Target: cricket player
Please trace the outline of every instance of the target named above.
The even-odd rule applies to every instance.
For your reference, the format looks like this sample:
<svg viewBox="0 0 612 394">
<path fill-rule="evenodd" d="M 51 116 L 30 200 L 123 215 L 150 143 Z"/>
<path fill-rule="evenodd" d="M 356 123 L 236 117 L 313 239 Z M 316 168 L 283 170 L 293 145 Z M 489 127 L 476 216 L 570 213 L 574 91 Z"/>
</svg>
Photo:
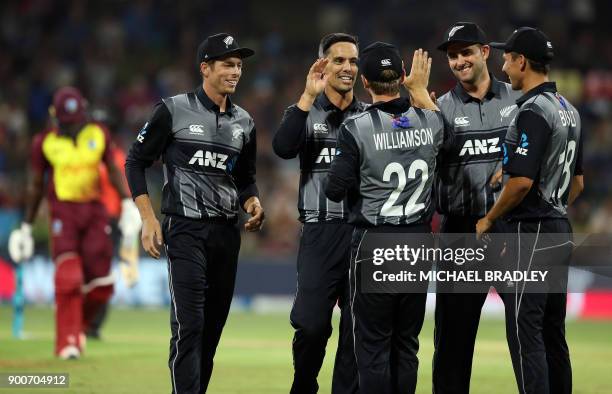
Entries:
<svg viewBox="0 0 612 394">
<path fill-rule="evenodd" d="M 354 326 L 354 344 L 359 376 L 359 389 L 361 393 L 415 393 L 418 364 L 418 336 L 424 320 L 426 293 L 403 294 L 399 293 L 363 293 L 360 263 L 357 259 L 360 245 L 375 233 L 393 233 L 397 236 L 408 233 L 430 234 L 433 209 L 431 194 L 438 153 L 443 145 L 444 130 L 442 117 L 426 91 L 430 65 L 427 54 L 419 50 L 415 54 L 411 73 L 406 84 L 415 103 L 427 103 L 425 110 L 412 107 L 408 98 L 401 98 L 399 92 L 406 73 L 396 46 L 376 41 L 361 52 L 360 65 L 364 87 L 370 93 L 373 103 L 365 112 L 347 119 L 340 128 L 335 159 L 325 183 L 325 194 L 331 201 L 342 201 L 349 193 L 350 201 L 349 223 L 356 225 L 352 239 L 350 280 L 351 304 Z M 403 139 L 403 144 L 388 144 L 406 133 L 418 134 L 424 138 Z"/>
<path fill-rule="evenodd" d="M 441 158 L 435 184 L 437 210 L 443 215 L 441 233 L 474 233 L 476 221 L 491 208 L 499 195 L 501 183 L 502 145 L 507 129 L 517 110 L 515 101 L 520 95 L 514 92 L 509 84 L 499 81 L 488 71 L 487 62 L 490 53 L 485 34 L 478 25 L 468 22 L 458 22 L 449 27 L 438 49 L 446 54 L 450 70 L 457 80 L 456 86 L 438 99 L 437 103 L 445 120 L 445 126 L 454 137 L 451 148 Z M 435 314 L 435 347 L 433 363 L 433 384 L 435 393 L 469 393 L 473 353 L 482 308 L 488 293 L 461 293 L 453 292 L 452 284 L 446 284 L 443 290 L 438 283 Z M 466 243 L 465 247 L 478 247 Z"/>
<path fill-rule="evenodd" d="M 114 188 L 112 183 L 109 178 L 107 167 L 102 163 L 100 166 L 100 188 L 101 202 L 105 207 L 109 217 L 111 232 L 111 240 L 118 255 L 120 264 L 119 266 L 122 278 L 127 287 L 133 287 L 137 282 L 139 277 L 138 264 L 140 249 L 139 234 L 135 233 L 130 239 L 123 237 L 118 229 L 118 224 L 121 212 L 121 198 L 119 192 Z M 87 339 L 101 339 L 100 329 L 105 322 L 108 314 L 109 304 L 102 306 L 85 331 Z M 115 145 L 111 145 L 111 157 L 114 162 L 116 167 L 120 170 L 125 189 L 129 189 L 125 177 L 124 169 L 126 156 L 122 149 Z"/>
<path fill-rule="evenodd" d="M 503 170 L 508 177 L 499 198 L 487 214 L 477 222 L 476 231 L 479 236 L 488 231 L 497 220 L 505 219 L 518 240 L 509 246 L 513 260 L 509 263 L 512 269 L 528 271 L 540 267 L 555 269 L 564 268 L 564 281 L 567 281 L 567 269 L 572 249 L 572 228 L 567 216 L 567 208 L 583 190 L 582 154 L 583 136 L 579 114 L 575 107 L 557 91 L 555 83 L 548 80 L 549 64 L 553 58 L 553 45 L 543 32 L 533 28 L 523 27 L 514 31 L 507 41 L 502 43 L 490 43 L 491 47 L 503 49 L 503 70 L 509 77 L 513 88 L 524 93 L 517 101 L 519 109 L 507 132 L 504 149 Z M 572 393 L 572 376 L 568 346 L 565 339 L 566 288 L 558 289 L 552 281 L 545 283 L 547 292 L 528 292 L 524 284 L 514 286 L 514 291 L 506 301 L 507 332 L 519 393 L 562 394 Z"/>
<path fill-rule="evenodd" d="M 208 37 L 200 45 L 197 52 L 197 65 L 204 81 L 194 91 L 162 99 L 132 145 L 126 163 L 126 173 L 131 191 L 143 220 L 142 245 L 153 258 L 160 258 L 160 248 L 164 243 L 167 257 L 171 300 L 171 332 L 169 364 L 173 393 L 206 393 L 213 368 L 213 359 L 229 311 L 234 289 L 240 241 L 238 222 L 240 207 L 251 216 L 244 226 L 247 231 L 258 231 L 263 224 L 264 212 L 259 201 L 255 180 L 256 136 L 254 121 L 246 111 L 231 101 L 230 96 L 235 91 L 242 74 L 243 60 L 253 55 L 255 51 L 239 46 L 232 34 L 220 33 Z M 156 218 L 148 194 L 145 170 L 162 155 L 165 176 L 161 212 L 166 215 L 162 227 Z"/>
<path fill-rule="evenodd" d="M 56 321 L 55 354 L 62 359 L 79 358 L 84 349 L 84 334 L 101 308 L 108 302 L 113 290 L 113 278 L 111 271 L 112 246 L 108 218 L 105 208 L 100 200 L 100 164 L 104 163 L 107 167 L 110 180 L 123 199 L 119 226 L 123 236 L 132 237 L 140 231 L 140 219 L 134 203 L 129 199 L 118 169 L 111 157 L 111 144 L 108 130 L 102 124 L 88 121 L 85 100 L 79 91 L 72 87 L 64 87 L 55 92 L 51 112 L 57 124 L 34 138 L 31 152 L 31 162 L 27 190 L 25 217 L 21 227 L 12 232 L 9 241 L 9 251 L 13 260 L 19 262 L 29 259 L 33 251 L 31 228 L 46 185 L 50 214 L 51 251 L 55 267 L 54 283 L 55 287 Z"/>
<path fill-rule="evenodd" d="M 332 393 L 357 393 L 357 369 L 355 361 L 352 334 L 352 325 L 348 300 L 348 274 L 350 263 L 350 241 L 354 226 L 347 224 L 348 212 L 346 200 L 335 202 L 326 198 L 322 185 L 335 156 L 336 140 L 341 123 L 347 118 L 363 111 L 366 106 L 353 95 L 353 87 L 357 77 L 358 43 L 356 37 L 342 33 L 332 33 L 322 38 L 319 47 L 319 59 L 312 65 L 307 76 L 305 89 L 297 103 L 288 107 L 273 140 L 274 151 L 282 158 L 289 159 L 299 155 L 301 173 L 298 205 L 299 219 L 303 224 L 297 261 L 297 289 L 291 313 L 291 323 L 295 330 L 293 344 L 294 378 L 290 393 L 316 393 L 318 389 L 317 377 L 324 358 L 326 345 L 332 331 L 331 317 L 334 306 L 338 304 L 341 309 L 338 348 L 335 361 L 332 384 Z"/>
</svg>

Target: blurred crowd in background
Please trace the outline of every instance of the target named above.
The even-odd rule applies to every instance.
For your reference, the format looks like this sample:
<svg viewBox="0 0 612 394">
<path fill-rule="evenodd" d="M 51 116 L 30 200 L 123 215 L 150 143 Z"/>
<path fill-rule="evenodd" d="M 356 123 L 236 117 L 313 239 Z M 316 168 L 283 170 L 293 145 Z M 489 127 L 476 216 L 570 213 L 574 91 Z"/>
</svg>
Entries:
<svg viewBox="0 0 612 394">
<path fill-rule="evenodd" d="M 11 229 L 19 221 L 23 205 L 30 144 L 33 135 L 45 128 L 49 121 L 48 109 L 54 90 L 60 86 L 73 85 L 81 89 L 88 100 L 91 116 L 109 125 L 115 144 L 127 150 L 160 98 L 191 90 L 201 82 L 195 58 L 196 48 L 205 36 L 218 32 L 230 32 L 241 45 L 256 49 L 256 56 L 245 61 L 241 80 L 233 100 L 254 116 L 258 133 L 258 183 L 267 218 L 263 232 L 243 238 L 243 255 L 250 257 L 281 257 L 295 254 L 300 229 L 296 206 L 299 171 L 297 159 L 285 162 L 272 153 L 271 139 L 286 107 L 299 99 L 308 69 L 316 58 L 319 39 L 329 32 L 343 31 L 357 35 L 363 47 L 376 39 L 398 44 L 409 68 L 414 48 L 422 47 L 434 55 L 430 87 L 440 95 L 455 85 L 444 54 L 435 50 L 448 26 L 457 21 L 474 21 L 481 25 L 491 40 L 504 40 L 516 27 L 527 25 L 538 27 L 548 34 L 556 48 L 551 79 L 557 81 L 559 89 L 580 111 L 585 135 L 584 162 L 586 190 L 570 214 L 577 232 L 612 232 L 612 30 L 605 15 L 612 15 L 612 2 L 591 0 L 489 1 L 485 0 L 443 1 L 316 1 L 300 2 L 235 0 L 231 2 L 211 1 L 186 2 L 163 0 L 107 1 L 84 1 L 21 0 L 1 2 L 0 11 L 0 253 L 6 256 L 6 240 Z M 149 190 L 158 207 L 162 181 L 161 167 L 158 163 L 151 171 Z M 46 251 L 46 212 L 42 209 L 35 234 L 40 252 Z M 507 80 L 501 72 L 501 53 L 492 51 L 488 67 L 499 79 Z M 360 100 L 369 101 L 358 80 L 356 93 Z"/>
</svg>

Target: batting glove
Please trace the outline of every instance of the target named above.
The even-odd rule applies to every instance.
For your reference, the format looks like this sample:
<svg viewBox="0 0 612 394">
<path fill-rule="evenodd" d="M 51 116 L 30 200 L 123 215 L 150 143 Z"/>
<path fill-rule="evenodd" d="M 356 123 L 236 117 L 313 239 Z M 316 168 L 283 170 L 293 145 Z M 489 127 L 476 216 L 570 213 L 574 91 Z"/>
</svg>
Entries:
<svg viewBox="0 0 612 394">
<path fill-rule="evenodd" d="M 123 199 L 121 204 L 122 208 L 121 215 L 118 224 L 118 226 L 123 236 L 129 238 L 137 237 L 140 230 L 142 226 L 142 223 L 139 212 L 133 200 L 129 198 Z"/>
<path fill-rule="evenodd" d="M 31 232 L 32 228 L 31 224 L 23 222 L 20 228 L 13 230 L 10 235 L 8 244 L 9 254 L 11 258 L 15 263 L 19 263 L 23 261 L 31 258 L 33 253 L 34 243 Z"/>
</svg>

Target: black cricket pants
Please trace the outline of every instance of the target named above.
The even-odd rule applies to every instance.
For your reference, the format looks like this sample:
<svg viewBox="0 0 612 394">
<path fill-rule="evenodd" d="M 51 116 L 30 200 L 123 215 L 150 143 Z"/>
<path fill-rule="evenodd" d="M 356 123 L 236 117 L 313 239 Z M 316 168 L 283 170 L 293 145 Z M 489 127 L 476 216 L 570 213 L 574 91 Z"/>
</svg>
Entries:
<svg viewBox="0 0 612 394">
<path fill-rule="evenodd" d="M 513 269 L 527 271 L 550 266 L 554 262 L 554 271 L 549 271 L 550 278 L 546 284 L 546 288 L 531 292 L 523 286 L 516 286 L 513 292 L 505 295 L 506 314 L 506 331 L 519 393 L 524 394 L 568 394 L 572 392 L 572 375 L 569 351 L 565 336 L 567 270 L 570 260 L 573 247 L 572 227 L 567 219 L 543 219 L 535 221 L 524 221 L 509 223 L 517 235 L 509 263 Z"/>
<path fill-rule="evenodd" d="M 368 234 L 379 232 L 431 233 L 431 226 L 418 224 L 410 226 L 382 226 L 371 228 L 355 228 L 352 240 L 350 281 L 351 302 L 354 328 L 355 352 L 359 375 L 359 389 L 361 394 L 393 394 L 414 393 L 416 388 L 418 367 L 419 362 L 417 356 L 419 345 L 418 337 L 423 325 L 427 295 L 425 286 L 422 293 L 362 293 L 361 288 L 362 281 L 361 264 L 365 263 L 358 259 L 361 244 L 367 241 Z M 412 247 L 421 247 L 420 243 Z"/>
<path fill-rule="evenodd" d="M 234 288 L 240 244 L 240 235 L 238 225 L 225 221 L 204 221 L 175 216 L 167 216 L 163 222 L 162 228 L 168 261 L 169 286 L 171 298 L 170 324 L 172 333 L 170 344 L 169 365 L 171 376 L 173 393 L 205 393 L 211 377 L 215 352 L 230 309 Z"/>
<path fill-rule="evenodd" d="M 318 389 L 317 377 L 325 355 L 325 349 L 332 330 L 331 320 L 334 306 L 338 303 L 341 311 L 338 346 L 335 360 L 332 383 L 332 394 L 358 393 L 357 369 L 355 360 L 352 333 L 352 324 L 348 299 L 348 277 L 350 257 L 350 244 L 353 226 L 345 223 L 305 223 L 302 230 L 297 262 L 297 289 L 290 316 L 290 320 L 295 332 L 292 345 L 293 349 L 294 377 L 290 393 L 316 393 Z"/>
<path fill-rule="evenodd" d="M 469 394 L 474 347 L 482 309 L 488 293 L 455 293 L 443 291 L 436 294 L 434 343 L 433 370 L 433 393 L 438 394 Z M 475 233 L 476 224 L 479 218 L 472 216 L 444 216 L 441 225 L 441 233 Z"/>
</svg>

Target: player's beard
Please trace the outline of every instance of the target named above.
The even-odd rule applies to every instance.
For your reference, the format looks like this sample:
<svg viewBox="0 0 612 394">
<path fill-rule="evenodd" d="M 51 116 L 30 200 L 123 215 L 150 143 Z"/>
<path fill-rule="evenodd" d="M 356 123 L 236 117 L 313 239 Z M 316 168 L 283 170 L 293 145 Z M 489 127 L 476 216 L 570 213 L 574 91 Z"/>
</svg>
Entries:
<svg viewBox="0 0 612 394">
<path fill-rule="evenodd" d="M 481 75 L 484 71 L 484 65 L 477 62 L 472 62 L 474 63 L 470 63 L 471 72 L 467 76 L 463 76 L 461 71 L 457 70 L 453 70 L 456 78 L 461 82 L 467 84 L 473 85 L 477 83 L 481 79 Z"/>
<path fill-rule="evenodd" d="M 352 80 L 350 84 L 345 83 L 340 80 L 340 76 L 336 76 L 336 77 L 328 82 L 330 87 L 340 94 L 344 94 L 348 93 L 353 90 L 354 85 L 356 80 L 355 76 L 352 76 Z"/>
</svg>

